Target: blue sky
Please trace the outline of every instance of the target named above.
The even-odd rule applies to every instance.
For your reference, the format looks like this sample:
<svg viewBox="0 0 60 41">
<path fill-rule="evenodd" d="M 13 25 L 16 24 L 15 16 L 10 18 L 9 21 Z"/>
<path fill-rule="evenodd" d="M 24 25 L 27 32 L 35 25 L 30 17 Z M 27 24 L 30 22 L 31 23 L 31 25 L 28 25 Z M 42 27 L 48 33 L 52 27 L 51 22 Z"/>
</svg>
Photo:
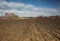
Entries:
<svg viewBox="0 0 60 41">
<path fill-rule="evenodd" d="M 0 16 L 3 14 L 7 12 L 8 13 L 14 13 L 19 16 L 22 17 L 34 17 L 43 15 L 44 16 L 51 16 L 60 15 L 60 0 L 0 0 Z"/>
<path fill-rule="evenodd" d="M 58 2 L 59 4 L 60 0 L 45 0 L 45 1 L 43 0 L 39 1 L 41 0 L 7 0 L 5 1 L 12 2 L 19 2 L 27 4 L 31 4 L 38 7 L 46 7 L 57 8 L 58 6 Z"/>
</svg>

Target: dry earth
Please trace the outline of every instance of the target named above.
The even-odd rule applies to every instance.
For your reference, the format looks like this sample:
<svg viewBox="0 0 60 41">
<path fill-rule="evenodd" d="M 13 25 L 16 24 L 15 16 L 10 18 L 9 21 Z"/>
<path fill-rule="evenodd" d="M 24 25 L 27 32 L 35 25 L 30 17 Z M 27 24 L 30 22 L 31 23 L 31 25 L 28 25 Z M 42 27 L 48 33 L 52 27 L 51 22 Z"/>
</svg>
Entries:
<svg viewBox="0 0 60 41">
<path fill-rule="evenodd" d="M 20 20 L 0 20 L 0 41 L 60 41 L 60 21 L 58 22 L 54 22 L 48 21 L 50 22 L 43 21 L 39 20 L 41 21 L 38 21 L 30 19 L 24 19 Z"/>
</svg>

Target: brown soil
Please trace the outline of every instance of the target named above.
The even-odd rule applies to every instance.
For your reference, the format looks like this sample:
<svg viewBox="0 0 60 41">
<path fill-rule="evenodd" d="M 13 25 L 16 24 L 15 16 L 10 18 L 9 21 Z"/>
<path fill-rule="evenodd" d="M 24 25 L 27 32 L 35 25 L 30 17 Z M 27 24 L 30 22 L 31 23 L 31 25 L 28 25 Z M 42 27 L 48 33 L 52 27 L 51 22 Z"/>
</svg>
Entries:
<svg viewBox="0 0 60 41">
<path fill-rule="evenodd" d="M 0 20 L 0 41 L 60 41 L 60 20 L 59 22 L 57 21 L 51 21 L 47 20 L 47 21 L 42 20 L 38 20 L 26 19 L 20 19 L 22 20 L 18 19 L 20 20 Z"/>
</svg>

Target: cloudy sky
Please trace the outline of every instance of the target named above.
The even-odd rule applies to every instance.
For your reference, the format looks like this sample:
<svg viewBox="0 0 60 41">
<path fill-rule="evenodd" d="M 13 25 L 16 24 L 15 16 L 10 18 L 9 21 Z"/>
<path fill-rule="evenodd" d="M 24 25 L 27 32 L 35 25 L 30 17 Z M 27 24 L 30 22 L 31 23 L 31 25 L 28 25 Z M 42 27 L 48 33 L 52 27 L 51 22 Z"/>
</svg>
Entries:
<svg viewBox="0 0 60 41">
<path fill-rule="evenodd" d="M 29 17 L 42 16 L 40 15 L 47 16 L 51 16 L 60 15 L 60 5 L 59 7 L 60 3 L 60 0 L 0 0 L 0 16 L 6 12 L 10 13 L 14 13 L 19 16 L 22 17 Z"/>
</svg>

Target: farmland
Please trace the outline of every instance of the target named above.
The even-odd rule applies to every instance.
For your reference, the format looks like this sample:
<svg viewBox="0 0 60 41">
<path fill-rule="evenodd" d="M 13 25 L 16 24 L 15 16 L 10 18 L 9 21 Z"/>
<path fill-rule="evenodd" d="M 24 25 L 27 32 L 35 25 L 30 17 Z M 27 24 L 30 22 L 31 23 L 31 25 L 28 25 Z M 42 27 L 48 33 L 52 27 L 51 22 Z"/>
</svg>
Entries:
<svg viewBox="0 0 60 41">
<path fill-rule="evenodd" d="M 0 19 L 0 41 L 60 41 L 60 18 L 56 18 L 56 19 L 52 17 L 52 19 L 50 18 L 38 18 L 24 19 Z"/>
</svg>

